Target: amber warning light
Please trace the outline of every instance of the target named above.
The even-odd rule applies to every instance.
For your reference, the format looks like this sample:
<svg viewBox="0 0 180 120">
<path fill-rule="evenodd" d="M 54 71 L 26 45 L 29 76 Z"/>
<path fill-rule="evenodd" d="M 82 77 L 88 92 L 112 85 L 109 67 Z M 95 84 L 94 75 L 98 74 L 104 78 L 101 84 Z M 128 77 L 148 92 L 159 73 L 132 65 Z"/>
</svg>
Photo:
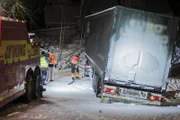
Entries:
<svg viewBox="0 0 180 120">
<path fill-rule="evenodd" d="M 16 22 L 20 22 L 25 23 L 27 21 L 15 19 L 8 17 L 0 16 L 0 20 L 9 21 Z"/>
</svg>

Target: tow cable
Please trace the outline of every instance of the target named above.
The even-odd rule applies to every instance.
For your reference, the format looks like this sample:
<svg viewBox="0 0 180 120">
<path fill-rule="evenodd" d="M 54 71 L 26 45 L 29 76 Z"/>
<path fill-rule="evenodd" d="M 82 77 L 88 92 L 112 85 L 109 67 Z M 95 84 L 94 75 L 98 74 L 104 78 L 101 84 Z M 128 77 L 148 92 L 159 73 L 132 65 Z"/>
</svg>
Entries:
<svg viewBox="0 0 180 120">
<path fill-rule="evenodd" d="M 73 78 L 71 82 L 67 84 L 69 85 L 73 84 L 76 80 L 74 79 L 81 79 L 78 77 L 74 78 Z"/>
<path fill-rule="evenodd" d="M 74 80 L 73 80 L 69 83 L 67 84 L 70 85 L 74 83 L 76 81 Z"/>
</svg>

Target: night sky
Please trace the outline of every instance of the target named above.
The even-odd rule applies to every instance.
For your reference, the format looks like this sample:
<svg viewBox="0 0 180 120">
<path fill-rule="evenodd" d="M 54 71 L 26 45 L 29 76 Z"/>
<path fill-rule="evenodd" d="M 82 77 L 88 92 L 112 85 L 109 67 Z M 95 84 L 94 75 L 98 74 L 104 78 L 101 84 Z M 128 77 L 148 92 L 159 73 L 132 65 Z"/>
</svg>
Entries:
<svg viewBox="0 0 180 120">
<path fill-rule="evenodd" d="M 28 22 L 30 20 L 29 17 L 30 16 L 32 18 L 36 25 L 36 27 L 32 26 L 30 28 L 30 23 L 28 24 L 28 28 L 31 29 L 40 29 L 45 28 L 45 19 L 44 21 L 45 16 L 44 9 L 46 5 L 51 5 L 55 7 L 57 6 L 55 5 L 68 6 L 80 6 L 81 4 L 81 0 L 23 0 L 25 7 L 28 9 L 29 15 L 27 18 Z M 89 11 L 99 11 L 107 8 L 118 4 L 121 5 L 123 4 L 121 4 L 123 0 L 85 0 L 86 12 L 87 13 L 92 13 Z M 180 1 L 178 0 L 167 0 L 167 2 L 172 10 L 175 16 L 180 16 Z M 158 0 L 154 0 L 156 1 Z"/>
</svg>

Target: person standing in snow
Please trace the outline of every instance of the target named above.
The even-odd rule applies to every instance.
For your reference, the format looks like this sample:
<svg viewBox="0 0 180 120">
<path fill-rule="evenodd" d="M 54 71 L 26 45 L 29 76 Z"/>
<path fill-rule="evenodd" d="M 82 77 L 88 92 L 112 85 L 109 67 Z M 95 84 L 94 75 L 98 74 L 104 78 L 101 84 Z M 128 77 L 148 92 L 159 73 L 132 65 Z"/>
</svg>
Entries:
<svg viewBox="0 0 180 120">
<path fill-rule="evenodd" d="M 41 73 L 41 83 L 42 85 L 46 85 L 45 81 L 47 81 L 48 75 L 48 65 L 49 63 L 47 58 L 47 54 L 43 51 L 41 53 L 40 63 Z"/>
<path fill-rule="evenodd" d="M 55 66 L 57 62 L 56 60 L 56 56 L 53 54 L 52 50 L 47 51 L 49 52 L 48 58 L 49 62 L 49 66 L 48 64 L 49 70 L 48 69 L 49 73 L 49 80 L 52 81 L 53 81 L 52 77 L 53 73 L 53 69 Z"/>
<path fill-rule="evenodd" d="M 71 63 L 71 70 L 72 80 L 75 80 L 75 75 L 78 80 L 79 78 L 79 68 L 78 64 L 80 59 L 79 55 L 80 56 L 80 55 L 81 54 L 72 56 Z"/>
</svg>

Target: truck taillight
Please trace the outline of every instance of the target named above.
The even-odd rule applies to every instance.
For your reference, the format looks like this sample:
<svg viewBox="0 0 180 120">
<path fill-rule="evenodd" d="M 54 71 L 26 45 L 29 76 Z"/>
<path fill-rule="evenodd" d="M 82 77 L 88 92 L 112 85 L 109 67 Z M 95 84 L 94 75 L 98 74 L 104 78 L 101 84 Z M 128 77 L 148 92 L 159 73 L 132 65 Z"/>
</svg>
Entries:
<svg viewBox="0 0 180 120">
<path fill-rule="evenodd" d="M 106 93 L 113 94 L 113 95 L 117 92 L 112 88 L 104 88 L 104 92 Z"/>
<path fill-rule="evenodd" d="M 148 98 L 152 101 L 154 101 L 155 100 L 155 96 L 151 96 Z"/>
<path fill-rule="evenodd" d="M 158 101 L 162 101 L 163 99 L 163 98 L 159 96 L 149 95 L 148 99 L 152 101 L 156 101 L 154 100 Z"/>
</svg>

